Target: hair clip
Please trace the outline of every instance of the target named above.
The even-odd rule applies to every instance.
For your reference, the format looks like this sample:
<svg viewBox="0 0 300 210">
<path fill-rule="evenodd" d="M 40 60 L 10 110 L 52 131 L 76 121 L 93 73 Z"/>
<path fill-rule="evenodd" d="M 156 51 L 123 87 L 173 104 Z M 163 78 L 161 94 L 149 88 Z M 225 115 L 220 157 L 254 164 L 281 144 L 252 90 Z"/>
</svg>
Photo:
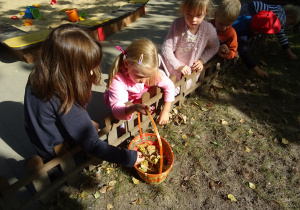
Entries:
<svg viewBox="0 0 300 210">
<path fill-rule="evenodd" d="M 126 56 L 126 52 L 119 46 L 115 46 L 117 50 L 121 51 L 123 54 L 124 55 Z"/>
<path fill-rule="evenodd" d="M 143 54 L 141 54 L 141 55 L 138 62 L 139 65 L 142 65 L 143 58 Z"/>
</svg>

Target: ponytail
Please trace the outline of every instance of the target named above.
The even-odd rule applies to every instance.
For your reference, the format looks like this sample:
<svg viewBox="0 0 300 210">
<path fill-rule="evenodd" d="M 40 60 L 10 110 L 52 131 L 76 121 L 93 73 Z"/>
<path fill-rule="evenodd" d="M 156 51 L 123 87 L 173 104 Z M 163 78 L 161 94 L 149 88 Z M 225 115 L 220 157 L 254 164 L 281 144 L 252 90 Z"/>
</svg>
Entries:
<svg viewBox="0 0 300 210">
<path fill-rule="evenodd" d="M 109 89 L 112 82 L 116 74 L 120 71 L 122 71 L 123 67 L 123 56 L 124 56 L 122 52 L 116 59 L 111 67 L 110 66 L 109 72 L 109 76 L 107 85 L 107 89 Z"/>
</svg>

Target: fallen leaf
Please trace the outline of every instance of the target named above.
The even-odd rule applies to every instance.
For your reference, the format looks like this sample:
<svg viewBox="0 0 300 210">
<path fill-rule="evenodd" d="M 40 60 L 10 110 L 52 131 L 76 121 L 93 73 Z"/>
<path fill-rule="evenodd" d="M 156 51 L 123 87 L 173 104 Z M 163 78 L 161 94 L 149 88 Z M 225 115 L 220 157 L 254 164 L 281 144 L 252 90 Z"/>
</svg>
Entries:
<svg viewBox="0 0 300 210">
<path fill-rule="evenodd" d="M 222 147 L 222 145 L 214 141 L 215 142 L 211 142 L 216 146 L 218 146 Z"/>
<path fill-rule="evenodd" d="M 201 107 L 201 110 L 206 112 L 206 111 L 210 110 L 209 109 L 205 107 Z"/>
<path fill-rule="evenodd" d="M 184 133 L 182 136 L 182 139 L 187 139 L 187 137 Z"/>
<path fill-rule="evenodd" d="M 100 195 L 99 191 L 96 191 L 94 195 L 94 196 L 97 200 L 100 196 Z"/>
<path fill-rule="evenodd" d="M 249 182 L 249 186 L 251 189 L 255 189 L 255 185 L 253 183 Z"/>
<path fill-rule="evenodd" d="M 108 191 L 108 187 L 110 187 L 106 185 L 104 186 L 99 190 L 101 194 L 102 193 L 106 193 Z"/>
<path fill-rule="evenodd" d="M 253 133 L 252 128 L 251 130 L 250 128 L 248 132 L 251 136 Z"/>
<path fill-rule="evenodd" d="M 232 194 L 228 194 L 228 198 L 233 202 L 236 202 L 237 201 L 233 195 Z"/>
<path fill-rule="evenodd" d="M 131 202 L 132 205 L 140 205 L 142 202 L 142 200 L 139 196 L 138 199 L 135 201 Z"/>
<path fill-rule="evenodd" d="M 106 168 L 107 172 L 107 174 L 110 174 L 113 170 L 113 168 Z"/>
<path fill-rule="evenodd" d="M 84 199 L 86 197 L 87 193 L 86 191 L 82 191 L 80 195 L 80 197 Z"/>
<path fill-rule="evenodd" d="M 239 121 L 241 124 L 245 123 L 245 121 L 246 120 L 242 119 Z"/>
<path fill-rule="evenodd" d="M 222 126 L 223 125 L 228 125 L 228 122 L 223 119 L 221 121 Z"/>
<path fill-rule="evenodd" d="M 107 204 L 107 208 L 108 210 L 113 209 L 113 208 L 112 204 L 108 203 Z"/>
<path fill-rule="evenodd" d="M 245 148 L 245 152 L 250 152 L 251 151 L 246 145 Z"/>
<path fill-rule="evenodd" d="M 132 176 L 132 180 L 134 184 L 139 184 L 140 181 L 137 179 L 133 177 Z"/>
<path fill-rule="evenodd" d="M 190 143 L 188 142 L 186 142 L 185 145 L 186 146 L 190 145 Z"/>
<path fill-rule="evenodd" d="M 282 139 L 282 143 L 286 145 L 290 143 L 289 142 L 287 139 L 283 138 Z"/>
<path fill-rule="evenodd" d="M 114 181 L 110 181 L 108 185 L 112 187 L 114 187 L 117 182 L 116 180 L 112 180 Z"/>
<path fill-rule="evenodd" d="M 77 195 L 76 194 L 72 194 L 68 197 L 71 199 L 77 199 Z"/>
<path fill-rule="evenodd" d="M 213 181 L 212 180 L 209 184 L 209 188 L 212 190 L 215 190 L 215 186 Z"/>
</svg>

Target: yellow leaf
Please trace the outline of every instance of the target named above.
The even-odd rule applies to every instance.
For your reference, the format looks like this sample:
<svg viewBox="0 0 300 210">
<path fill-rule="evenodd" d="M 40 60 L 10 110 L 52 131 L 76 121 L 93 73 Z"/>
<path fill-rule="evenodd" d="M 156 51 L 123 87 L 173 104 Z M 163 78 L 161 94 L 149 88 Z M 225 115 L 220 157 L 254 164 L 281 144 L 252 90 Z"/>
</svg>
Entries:
<svg viewBox="0 0 300 210">
<path fill-rule="evenodd" d="M 250 152 L 251 151 L 246 145 L 245 148 L 245 152 Z"/>
<path fill-rule="evenodd" d="M 134 184 L 139 184 L 139 180 L 133 177 L 132 176 L 132 180 Z"/>
<path fill-rule="evenodd" d="M 87 192 L 86 191 L 82 191 L 80 195 L 80 197 L 85 198 L 87 194 Z"/>
<path fill-rule="evenodd" d="M 110 174 L 113 170 L 113 168 L 106 168 L 107 172 L 107 174 Z"/>
<path fill-rule="evenodd" d="M 108 210 L 113 209 L 113 208 L 112 204 L 108 203 L 107 204 L 107 208 Z"/>
<path fill-rule="evenodd" d="M 253 134 L 253 133 L 252 129 L 251 129 L 247 132 L 251 135 Z"/>
<path fill-rule="evenodd" d="M 251 189 L 255 189 L 255 185 L 253 183 L 249 182 L 249 186 Z"/>
<path fill-rule="evenodd" d="M 71 199 L 77 199 L 77 195 L 76 194 L 72 194 L 68 197 Z"/>
<path fill-rule="evenodd" d="M 187 137 L 184 133 L 182 136 L 182 139 L 187 139 Z"/>
<path fill-rule="evenodd" d="M 228 198 L 233 202 L 236 202 L 237 201 L 233 195 L 232 194 L 228 194 Z"/>
<path fill-rule="evenodd" d="M 287 139 L 283 138 L 282 139 L 282 143 L 286 145 L 290 143 L 289 142 Z"/>
<path fill-rule="evenodd" d="M 100 195 L 99 191 L 96 191 L 96 194 L 95 192 L 94 196 L 97 200 L 100 196 Z"/>
<path fill-rule="evenodd" d="M 245 123 L 245 121 L 246 120 L 242 119 L 239 121 L 241 124 Z"/>
</svg>

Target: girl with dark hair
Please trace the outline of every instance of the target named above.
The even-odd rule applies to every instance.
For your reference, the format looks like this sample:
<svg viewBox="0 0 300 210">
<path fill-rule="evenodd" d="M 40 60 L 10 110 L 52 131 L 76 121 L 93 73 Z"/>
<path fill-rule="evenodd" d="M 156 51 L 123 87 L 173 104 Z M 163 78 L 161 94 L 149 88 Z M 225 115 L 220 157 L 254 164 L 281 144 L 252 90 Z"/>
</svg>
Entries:
<svg viewBox="0 0 300 210">
<path fill-rule="evenodd" d="M 24 103 L 25 119 L 25 127 L 28 135 L 31 141 L 34 145 L 38 153 L 43 159 L 46 162 L 55 157 L 54 146 L 58 145 L 65 141 L 78 144 L 84 151 L 94 155 L 101 159 L 131 167 L 139 163 L 144 160 L 143 156 L 135 151 L 116 148 L 99 139 L 96 129 L 85 108 L 91 96 L 91 92 L 92 84 L 99 85 L 101 77 L 101 71 L 99 67 L 102 57 L 102 48 L 100 42 L 95 39 L 90 31 L 71 24 L 68 24 L 60 26 L 52 31 L 42 44 L 41 48 L 40 57 L 30 75 L 26 86 Z"/>
</svg>

